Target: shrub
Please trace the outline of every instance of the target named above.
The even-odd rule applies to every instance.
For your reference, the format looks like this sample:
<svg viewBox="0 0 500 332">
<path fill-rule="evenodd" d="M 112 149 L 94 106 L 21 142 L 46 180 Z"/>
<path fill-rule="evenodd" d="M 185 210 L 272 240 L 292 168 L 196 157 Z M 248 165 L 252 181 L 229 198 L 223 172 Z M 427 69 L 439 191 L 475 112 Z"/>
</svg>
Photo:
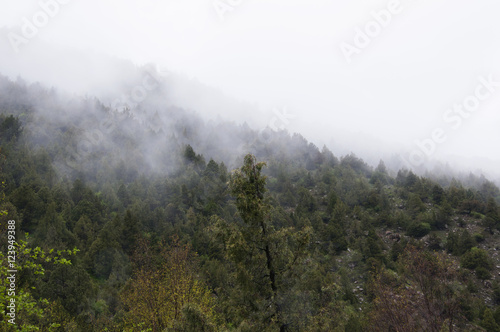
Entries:
<svg viewBox="0 0 500 332">
<path fill-rule="evenodd" d="M 431 231 L 431 227 L 429 223 L 419 223 L 415 222 L 415 223 L 410 224 L 407 230 L 407 235 L 417 238 L 420 238 L 426 235 Z"/>
<path fill-rule="evenodd" d="M 476 242 L 479 243 L 483 242 L 485 239 L 483 235 L 479 233 L 475 233 L 473 236 Z"/>
<path fill-rule="evenodd" d="M 462 256 L 461 263 L 464 268 L 472 269 L 476 269 L 481 267 L 489 271 L 492 269 L 492 264 L 488 256 L 488 254 L 485 250 L 477 248 L 478 247 L 474 247 Z"/>
<path fill-rule="evenodd" d="M 476 271 L 476 275 L 478 279 L 482 280 L 486 280 L 491 278 L 490 272 L 485 268 L 483 267 L 477 267 L 475 271 Z"/>
</svg>

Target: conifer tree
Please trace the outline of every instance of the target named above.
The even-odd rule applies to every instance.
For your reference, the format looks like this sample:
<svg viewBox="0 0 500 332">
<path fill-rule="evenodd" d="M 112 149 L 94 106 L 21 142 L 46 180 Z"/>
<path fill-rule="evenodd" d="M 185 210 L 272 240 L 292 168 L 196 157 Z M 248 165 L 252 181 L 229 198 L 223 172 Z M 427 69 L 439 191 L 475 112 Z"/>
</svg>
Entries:
<svg viewBox="0 0 500 332">
<path fill-rule="evenodd" d="M 230 185 L 231 194 L 236 198 L 236 207 L 242 220 L 242 224 L 231 224 L 214 217 L 216 233 L 223 243 L 228 260 L 232 263 L 236 270 L 236 280 L 237 288 L 231 293 L 231 300 L 235 301 L 242 319 L 241 325 L 254 329 L 287 331 L 293 323 L 291 318 L 290 307 L 287 302 L 293 302 L 291 291 L 297 280 L 297 270 L 299 261 L 304 255 L 304 250 L 309 241 L 310 231 L 308 227 L 298 232 L 290 228 L 276 229 L 272 219 L 276 215 L 266 195 L 266 177 L 261 174 L 265 163 L 261 162 L 257 163 L 255 156 L 248 154 L 244 159 L 244 165 L 232 174 Z"/>
</svg>

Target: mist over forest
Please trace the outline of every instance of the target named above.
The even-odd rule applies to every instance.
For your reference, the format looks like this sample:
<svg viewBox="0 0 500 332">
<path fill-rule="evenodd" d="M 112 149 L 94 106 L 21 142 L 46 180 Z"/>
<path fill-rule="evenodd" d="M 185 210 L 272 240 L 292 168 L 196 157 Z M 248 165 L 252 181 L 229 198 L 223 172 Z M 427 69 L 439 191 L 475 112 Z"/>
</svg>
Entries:
<svg viewBox="0 0 500 332">
<path fill-rule="evenodd" d="M 422 164 L 415 164 L 408 161 L 409 152 L 392 147 L 388 148 L 382 141 L 365 134 L 342 133 L 332 132 L 330 140 L 321 138 L 324 134 L 305 136 L 298 132 L 290 131 L 287 125 L 297 117 L 294 110 L 285 106 L 281 108 L 265 109 L 257 103 L 250 103 L 233 98 L 216 89 L 201 83 L 196 79 L 152 63 L 141 66 L 135 65 L 130 61 L 98 54 L 90 54 L 72 49 L 56 48 L 49 44 L 35 50 L 40 55 L 30 69 L 30 61 L 12 58 L 7 63 L 15 64 L 5 68 L 6 80 L 18 81 L 21 86 L 35 85 L 43 89 L 52 90 L 59 98 L 76 100 L 96 98 L 102 106 L 117 114 L 122 113 L 127 109 L 131 118 L 141 127 L 152 126 L 151 130 L 167 134 L 172 131 L 171 124 L 176 121 L 174 113 L 190 112 L 196 120 L 190 126 L 203 142 L 209 134 L 205 132 L 205 124 L 229 122 L 235 125 L 244 125 L 252 129 L 256 135 L 265 140 L 274 132 L 285 132 L 290 135 L 298 134 L 320 148 L 325 147 L 340 156 L 354 153 L 366 160 L 370 166 L 375 167 L 382 158 L 390 169 L 395 172 L 402 168 L 408 168 L 420 174 L 443 176 L 450 180 L 455 176 L 463 178 L 473 175 L 478 177 L 485 176 L 498 183 L 497 168 L 491 166 L 491 160 L 484 158 L 448 157 L 448 161 L 431 159 Z M 66 121 L 73 121 L 75 117 L 95 117 L 93 127 L 81 127 L 85 135 L 89 135 L 98 123 L 97 135 L 104 135 L 107 131 L 99 127 L 113 120 L 103 113 L 96 115 L 94 106 L 83 111 L 84 105 L 77 109 L 67 108 L 64 112 Z M 222 149 L 238 151 L 242 153 L 242 147 L 253 143 L 256 137 L 244 142 L 235 136 L 233 140 L 227 136 L 216 138 L 214 145 Z M 32 103 L 31 108 L 50 120 L 51 116 L 61 120 L 61 114 L 54 113 L 50 106 Z M 146 141 L 148 149 L 156 149 L 158 141 Z M 107 139 L 103 136 L 89 141 L 94 145 L 96 140 Z M 9 54 L 8 45 L 3 45 L 5 54 Z M 59 62 L 54 62 L 53 58 L 63 59 Z M 147 167 L 156 168 L 155 164 Z M 223 146 L 229 143 L 228 149 Z M 86 139 L 84 144 L 89 145 Z"/>
<path fill-rule="evenodd" d="M 216 0 L 199 3 L 148 0 L 115 2 L 44 0 L 15 3 L 0 0 L 0 123 L 0 331 L 500 331 L 500 218 L 499 91 L 498 3 L 492 0 L 441 2 L 380 1 L 348 4 L 330 0 L 295 0 L 267 2 Z"/>
</svg>

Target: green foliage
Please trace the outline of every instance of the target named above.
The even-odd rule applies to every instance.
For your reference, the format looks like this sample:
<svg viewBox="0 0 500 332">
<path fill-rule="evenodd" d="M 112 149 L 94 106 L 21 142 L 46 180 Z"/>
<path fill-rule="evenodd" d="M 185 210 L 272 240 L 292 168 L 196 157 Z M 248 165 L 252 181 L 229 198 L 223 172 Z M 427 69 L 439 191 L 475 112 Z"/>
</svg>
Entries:
<svg viewBox="0 0 500 332">
<path fill-rule="evenodd" d="M 273 326 L 277 329 L 282 329 L 293 322 L 294 312 L 287 308 L 285 301 L 293 301 L 293 291 L 296 280 L 293 276 L 299 272 L 300 263 L 305 255 L 305 250 L 309 242 L 311 229 L 307 227 L 298 232 L 290 228 L 275 229 L 272 222 L 273 210 L 266 195 L 266 177 L 261 174 L 264 163 L 257 163 L 254 156 L 246 155 L 242 168 L 232 173 L 230 186 L 231 192 L 236 199 L 236 206 L 243 225 L 230 224 L 218 218 L 212 218 L 214 234 L 223 246 L 227 258 L 235 267 L 235 287 L 230 293 L 231 301 L 235 301 L 233 309 L 239 311 L 237 324 L 252 326 L 256 328 Z"/>
<path fill-rule="evenodd" d="M 217 319 L 215 311 L 215 301 L 206 285 L 195 277 L 196 272 L 194 262 L 196 258 L 188 246 L 180 245 L 178 238 L 173 238 L 173 243 L 168 247 L 161 243 L 159 249 L 159 257 L 153 255 L 153 249 L 147 241 L 141 241 L 134 257 L 136 267 L 133 278 L 129 280 L 121 295 L 124 304 L 128 310 L 123 322 L 125 330 L 135 330 L 140 323 L 141 328 L 150 329 L 154 331 L 172 330 L 177 331 L 215 331 L 215 324 Z"/>
<path fill-rule="evenodd" d="M 408 208 L 411 216 L 415 217 L 416 216 L 420 213 L 425 211 L 425 206 L 422 201 L 420 197 L 416 194 L 410 194 L 408 202 Z"/>
<path fill-rule="evenodd" d="M 441 242 L 441 238 L 437 235 L 434 233 L 429 235 L 428 244 L 430 250 L 437 251 L 441 250 L 442 248 Z"/>
<path fill-rule="evenodd" d="M 458 252 L 460 255 L 466 252 L 475 246 L 475 244 L 476 244 L 474 239 L 466 229 L 465 228 L 462 232 L 458 241 Z"/>
<path fill-rule="evenodd" d="M 476 269 L 481 268 L 490 271 L 493 266 L 490 258 L 485 250 L 475 247 L 473 247 L 461 257 L 461 264 L 464 268 L 471 269 Z"/>
<path fill-rule="evenodd" d="M 485 238 L 483 234 L 479 233 L 474 233 L 473 236 L 474 241 L 477 243 L 481 243 L 485 241 Z"/>
<path fill-rule="evenodd" d="M 420 238 L 426 235 L 431 231 L 431 227 L 429 223 L 419 222 L 413 222 L 408 226 L 407 231 L 407 235 L 417 238 Z"/>
<path fill-rule="evenodd" d="M 486 280 L 491 278 L 491 276 L 490 271 L 486 268 L 482 266 L 479 266 L 475 268 L 477 278 L 481 280 Z"/>
<path fill-rule="evenodd" d="M 496 332 L 500 331 L 500 327 L 496 322 L 494 319 L 493 314 L 490 308 L 487 308 L 484 312 L 483 318 L 481 324 L 481 326 L 485 328 L 487 332 Z"/>
<path fill-rule="evenodd" d="M 57 327 L 57 324 L 52 322 L 44 322 L 48 301 L 44 298 L 38 298 L 34 296 L 35 286 L 35 282 L 29 280 L 24 283 L 19 283 L 19 277 L 24 274 L 31 274 L 39 277 L 44 275 L 48 264 L 54 264 L 58 267 L 71 265 L 71 261 L 65 257 L 77 254 L 77 249 L 61 251 L 56 252 L 52 249 L 47 252 L 39 247 L 31 248 L 26 240 L 18 240 L 15 244 L 16 260 L 13 267 L 7 267 L 7 257 L 0 251 L 0 329 L 4 331 L 23 331 L 36 330 L 43 328 Z M 17 325 L 13 326 L 8 321 L 13 317 L 8 317 L 7 300 L 12 301 L 13 299 L 16 306 L 15 313 L 15 321 Z M 13 294 L 10 293 L 10 281 L 6 278 L 13 276 L 9 270 L 15 270 L 16 284 L 16 288 Z"/>
<path fill-rule="evenodd" d="M 458 236 L 455 232 L 451 231 L 448 234 L 446 241 L 445 247 L 449 253 L 454 253 L 452 254 L 458 255 L 459 251 L 459 240 Z"/>
<path fill-rule="evenodd" d="M 36 264 L 19 273 L 22 322 L 43 330 L 98 331 L 163 329 L 181 331 L 258 331 L 341 331 L 386 330 L 388 319 L 372 325 L 373 317 L 386 317 L 390 310 L 419 317 L 418 324 L 404 318 L 395 330 L 478 330 L 477 323 L 491 321 L 486 314 L 485 296 L 489 293 L 498 307 L 500 292 L 494 279 L 491 291 L 486 280 L 495 276 L 493 250 L 478 252 L 476 247 L 495 248 L 500 224 L 497 186 L 483 178 L 449 179 L 432 175 L 433 180 L 402 169 L 394 179 L 382 160 L 374 170 L 354 154 L 338 158 L 325 147 L 320 150 L 298 134 L 272 133 L 268 140 L 248 127 L 224 123 L 207 124 L 178 110 L 164 110 L 170 120 L 157 132 L 135 125 L 130 109 L 119 114 L 92 98 L 62 104 L 53 94 L 40 88 L 21 87 L 0 76 L 0 151 L 0 178 L 6 180 L 0 191 L 0 222 L 5 233 L 6 214 L 17 222 L 20 242 L 29 231 L 32 235 L 26 247 L 34 257 L 19 262 Z M 105 132 L 83 157 L 74 155 L 88 137 L 88 128 L 101 128 L 101 120 L 111 121 L 113 129 Z M 173 263 L 172 258 L 185 243 L 190 248 L 191 258 Z M 82 255 L 72 256 L 72 265 L 64 265 L 68 248 L 80 247 Z M 239 169 L 229 173 L 226 166 L 235 167 L 243 150 L 254 153 L 244 157 Z M 151 247 L 147 255 L 137 255 L 145 238 Z M 181 246 L 162 242 L 178 234 Z M 41 108 L 51 109 L 51 118 L 33 110 Z M 73 120 L 69 114 L 85 111 L 86 117 Z M 0 248 L 6 249 L 6 237 L 2 237 Z M 456 257 L 444 257 L 443 248 Z M 469 320 L 468 327 L 463 324 L 464 316 Z M 42 261 L 53 254 L 52 262 Z M 420 249 L 409 250 L 408 243 Z M 460 259 L 463 270 L 455 265 Z M 158 310 L 148 310 L 148 303 Z M 431 311 L 424 305 L 427 298 Z"/>
<path fill-rule="evenodd" d="M 0 114 L 0 144 L 10 142 L 17 139 L 21 134 L 23 129 L 19 118 L 15 117 L 11 114 L 12 115 L 6 116 Z"/>
<path fill-rule="evenodd" d="M 436 185 L 433 186 L 432 191 L 432 198 L 434 203 L 437 204 L 441 204 L 445 198 L 445 192 L 442 187 L 436 184 Z"/>
</svg>

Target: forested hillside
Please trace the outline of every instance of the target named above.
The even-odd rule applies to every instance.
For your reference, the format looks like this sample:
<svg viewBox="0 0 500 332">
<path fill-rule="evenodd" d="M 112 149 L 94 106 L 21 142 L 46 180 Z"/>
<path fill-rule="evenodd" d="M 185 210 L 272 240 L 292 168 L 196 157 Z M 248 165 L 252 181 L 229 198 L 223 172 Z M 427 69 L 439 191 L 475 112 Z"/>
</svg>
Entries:
<svg viewBox="0 0 500 332">
<path fill-rule="evenodd" d="M 206 122 L 193 112 L 155 101 L 164 92 L 163 87 L 131 109 L 115 110 L 93 97 L 67 96 L 42 86 L 0 77 L 0 207 L 2 275 L 0 279 L 1 331 L 27 330 L 54 331 L 463 331 L 500 331 L 500 240 L 500 189 L 483 177 L 471 175 L 465 179 L 420 176 L 407 169 L 390 170 L 381 162 L 374 169 L 355 155 L 336 156 L 324 146 L 321 150 L 296 133 L 252 130 L 249 126 L 221 121 Z M 17 325 L 8 324 L 6 314 L 8 232 L 9 219 L 16 221 Z"/>
</svg>

